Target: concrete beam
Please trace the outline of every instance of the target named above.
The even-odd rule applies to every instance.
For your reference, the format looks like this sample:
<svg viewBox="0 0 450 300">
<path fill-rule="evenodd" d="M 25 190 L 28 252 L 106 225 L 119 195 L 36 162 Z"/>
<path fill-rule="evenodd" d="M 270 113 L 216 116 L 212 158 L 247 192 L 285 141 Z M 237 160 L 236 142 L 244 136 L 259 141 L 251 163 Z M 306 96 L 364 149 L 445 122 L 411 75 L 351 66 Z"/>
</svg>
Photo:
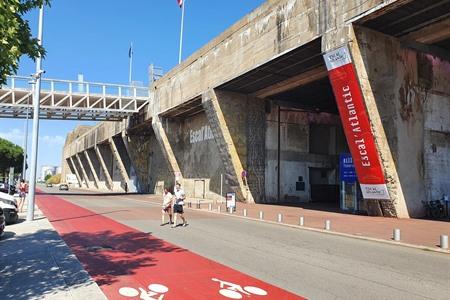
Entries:
<svg viewBox="0 0 450 300">
<path fill-rule="evenodd" d="M 420 43 L 427 44 L 431 44 L 450 38 L 450 19 L 447 19 L 441 22 L 434 23 L 421 29 L 406 35 L 401 38 L 402 41 L 414 41 Z"/>
<path fill-rule="evenodd" d="M 166 159 L 171 170 L 170 170 L 174 175 L 175 180 L 182 180 L 182 173 L 173 151 L 167 136 L 162 125 L 160 117 L 154 116 L 152 119 L 152 125 L 156 138 L 161 146 L 163 154 Z"/>
<path fill-rule="evenodd" d="M 84 150 L 84 154 L 85 156 L 92 173 L 94 180 L 95 185 L 97 188 L 98 189 L 100 188 L 98 174 L 97 176 L 97 172 L 92 162 L 88 152 L 87 150 Z"/>
<path fill-rule="evenodd" d="M 74 162 L 72 157 L 70 157 L 66 160 L 68 160 L 68 164 L 69 162 L 72 166 L 73 171 L 74 171 L 77 178 L 77 180 L 80 188 L 81 186 L 82 188 L 82 181 L 77 168 L 75 164 L 75 162 Z"/>
<path fill-rule="evenodd" d="M 80 157 L 78 153 L 75 155 L 79 163 L 82 173 L 83 178 L 84 178 L 86 186 L 89 190 L 90 186 L 89 178 L 82 162 Z"/>
<path fill-rule="evenodd" d="M 227 181 L 236 194 L 237 198 L 245 201 L 249 203 L 254 203 L 254 200 L 252 196 L 248 191 L 241 176 L 244 169 L 235 144 L 230 131 L 224 114 L 221 107 L 215 90 L 212 89 L 202 95 L 202 102 L 213 133 L 219 149 L 226 171 Z"/>
<path fill-rule="evenodd" d="M 259 98 L 264 98 L 284 92 L 300 86 L 302 86 L 327 76 L 327 71 L 325 66 L 315 68 L 303 73 L 283 81 L 270 86 L 259 91 L 253 94 L 254 97 Z"/>
<path fill-rule="evenodd" d="M 113 137 L 112 137 L 108 140 L 112 152 L 114 157 L 116 160 L 119 171 L 123 180 L 127 185 L 130 192 L 135 192 L 135 190 L 133 190 L 134 185 L 130 185 L 130 179 L 125 166 L 121 157 L 115 141 Z"/>
<path fill-rule="evenodd" d="M 114 187 L 112 179 L 109 171 L 104 160 L 99 148 L 101 146 L 99 145 L 100 146 L 95 146 L 94 149 L 101 166 L 106 179 L 107 185 L 111 191 Z"/>
</svg>

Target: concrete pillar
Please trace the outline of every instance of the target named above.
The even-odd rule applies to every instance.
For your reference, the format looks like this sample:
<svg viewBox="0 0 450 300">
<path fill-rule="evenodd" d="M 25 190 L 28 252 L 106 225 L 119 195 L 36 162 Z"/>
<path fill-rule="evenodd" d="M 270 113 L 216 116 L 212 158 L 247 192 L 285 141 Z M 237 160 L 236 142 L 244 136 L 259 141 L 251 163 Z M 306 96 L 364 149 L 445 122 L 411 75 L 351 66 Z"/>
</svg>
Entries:
<svg viewBox="0 0 450 300">
<path fill-rule="evenodd" d="M 102 167 L 105 178 L 108 186 L 110 190 L 113 190 L 114 187 L 112 179 L 109 171 L 104 160 L 101 152 L 99 148 L 102 145 L 99 145 L 94 147 L 94 149 L 101 167 Z"/>
<path fill-rule="evenodd" d="M 218 96 L 216 91 L 211 89 L 202 96 L 202 102 L 214 136 L 225 167 L 227 182 L 234 191 L 239 200 L 243 200 L 249 203 L 254 203 L 254 200 L 244 183 L 241 175 L 244 169 L 243 164 L 237 150 L 237 146 L 233 138 L 225 115 L 219 102 Z M 243 146 L 242 152 L 246 151 L 246 146 Z M 228 103 L 225 105 L 233 105 Z"/>
<path fill-rule="evenodd" d="M 137 173 L 137 169 L 135 164 L 132 158 L 131 153 L 132 153 L 130 147 L 128 140 L 128 136 L 126 134 L 124 130 L 122 133 L 122 139 L 125 150 L 124 153 L 127 157 L 127 161 L 129 162 L 130 166 L 130 178 L 134 173 L 134 175 L 136 179 L 136 190 L 140 192 L 142 192 L 142 183 Z"/>
<path fill-rule="evenodd" d="M 156 138 L 161 146 L 163 154 L 167 161 L 171 171 L 174 175 L 175 180 L 182 180 L 182 173 L 173 151 L 167 136 L 162 125 L 160 117 L 154 116 L 152 119 L 152 125 Z"/>
<path fill-rule="evenodd" d="M 130 179 L 126 168 L 121 156 L 120 155 L 117 145 L 114 138 L 109 138 L 109 144 L 114 157 L 115 158 L 122 178 L 124 182 L 125 183 L 126 183 L 128 187 L 128 191 L 132 192 L 136 192 L 134 185 L 130 183 Z"/>
<path fill-rule="evenodd" d="M 98 189 L 100 188 L 98 174 L 97 176 L 97 172 L 93 164 L 89 155 L 88 150 L 85 150 L 84 153 L 85 156 L 93 176 L 95 185 L 97 188 Z"/>
<path fill-rule="evenodd" d="M 376 81 L 380 81 L 380 76 L 383 76 L 382 72 L 372 73 L 370 77 L 367 68 L 368 64 L 367 59 L 373 60 L 373 56 L 369 57 L 365 56 L 361 51 L 361 44 L 373 44 L 362 39 L 355 34 L 355 28 L 352 26 L 345 26 L 337 32 L 330 32 L 324 35 L 322 45 L 323 51 L 326 52 L 340 46 L 348 44 L 363 96 L 363 99 L 377 150 L 386 181 L 389 194 L 391 200 L 367 200 L 368 208 L 374 212 L 379 211 L 383 216 L 394 217 L 408 218 L 409 216 L 397 169 L 384 127 L 388 124 L 380 115 L 380 106 L 388 106 L 390 111 L 395 111 L 395 107 L 391 107 L 375 97 L 372 84 Z M 393 62 L 384 61 L 380 58 L 378 59 L 382 64 L 381 69 L 387 65 L 392 67 Z M 389 82 L 394 82 L 398 78 L 389 78 Z M 387 94 L 393 92 L 383 89 L 383 93 Z M 390 77 L 393 74 L 389 73 Z M 379 94 L 377 97 L 381 98 Z"/>
<path fill-rule="evenodd" d="M 86 186 L 89 190 L 90 186 L 89 178 L 82 162 L 80 157 L 78 153 L 77 152 L 76 157 L 78 162 L 81 170 L 82 172 L 82 177 L 84 178 Z"/>
<path fill-rule="evenodd" d="M 79 186 L 80 187 L 82 187 L 82 181 L 78 171 L 72 157 L 68 157 L 67 160 L 69 166 L 73 171 L 75 174 L 76 175 Z"/>
</svg>

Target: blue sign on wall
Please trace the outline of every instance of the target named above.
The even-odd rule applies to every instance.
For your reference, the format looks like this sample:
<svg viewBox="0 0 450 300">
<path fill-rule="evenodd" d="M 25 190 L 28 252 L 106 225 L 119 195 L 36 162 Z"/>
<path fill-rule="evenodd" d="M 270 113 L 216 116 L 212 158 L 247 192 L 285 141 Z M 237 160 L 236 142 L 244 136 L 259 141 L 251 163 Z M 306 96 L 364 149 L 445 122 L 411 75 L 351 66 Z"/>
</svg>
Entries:
<svg viewBox="0 0 450 300">
<path fill-rule="evenodd" d="M 340 181 L 343 181 L 347 183 L 354 183 L 357 181 L 357 177 L 353 162 L 353 160 L 351 154 L 347 153 L 341 153 L 340 156 Z"/>
</svg>

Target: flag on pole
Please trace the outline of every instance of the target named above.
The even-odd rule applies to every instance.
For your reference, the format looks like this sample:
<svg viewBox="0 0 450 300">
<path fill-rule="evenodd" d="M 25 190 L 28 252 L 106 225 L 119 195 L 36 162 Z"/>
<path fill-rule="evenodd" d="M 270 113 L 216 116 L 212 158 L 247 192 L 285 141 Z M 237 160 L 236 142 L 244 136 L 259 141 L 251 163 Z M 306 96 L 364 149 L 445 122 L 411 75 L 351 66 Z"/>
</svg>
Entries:
<svg viewBox="0 0 450 300">
<path fill-rule="evenodd" d="M 129 54 L 129 58 L 131 58 L 133 54 L 132 43 L 130 46 L 128 56 Z"/>
<path fill-rule="evenodd" d="M 183 2 L 185 1 L 182 0 L 177 0 L 177 2 L 180 8 L 183 6 Z"/>
</svg>

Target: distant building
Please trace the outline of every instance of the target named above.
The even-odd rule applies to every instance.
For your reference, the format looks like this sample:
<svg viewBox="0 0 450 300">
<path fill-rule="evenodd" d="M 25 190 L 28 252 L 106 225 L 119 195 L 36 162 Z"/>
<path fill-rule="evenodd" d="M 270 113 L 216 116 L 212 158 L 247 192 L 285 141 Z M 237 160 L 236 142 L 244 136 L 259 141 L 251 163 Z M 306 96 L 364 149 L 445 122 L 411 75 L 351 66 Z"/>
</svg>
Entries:
<svg viewBox="0 0 450 300">
<path fill-rule="evenodd" d="M 61 173 L 61 167 L 55 166 L 42 166 L 41 169 L 41 174 L 40 178 L 41 180 L 45 180 L 45 178 L 48 174 L 49 175 L 53 176 L 59 173 Z"/>
</svg>

